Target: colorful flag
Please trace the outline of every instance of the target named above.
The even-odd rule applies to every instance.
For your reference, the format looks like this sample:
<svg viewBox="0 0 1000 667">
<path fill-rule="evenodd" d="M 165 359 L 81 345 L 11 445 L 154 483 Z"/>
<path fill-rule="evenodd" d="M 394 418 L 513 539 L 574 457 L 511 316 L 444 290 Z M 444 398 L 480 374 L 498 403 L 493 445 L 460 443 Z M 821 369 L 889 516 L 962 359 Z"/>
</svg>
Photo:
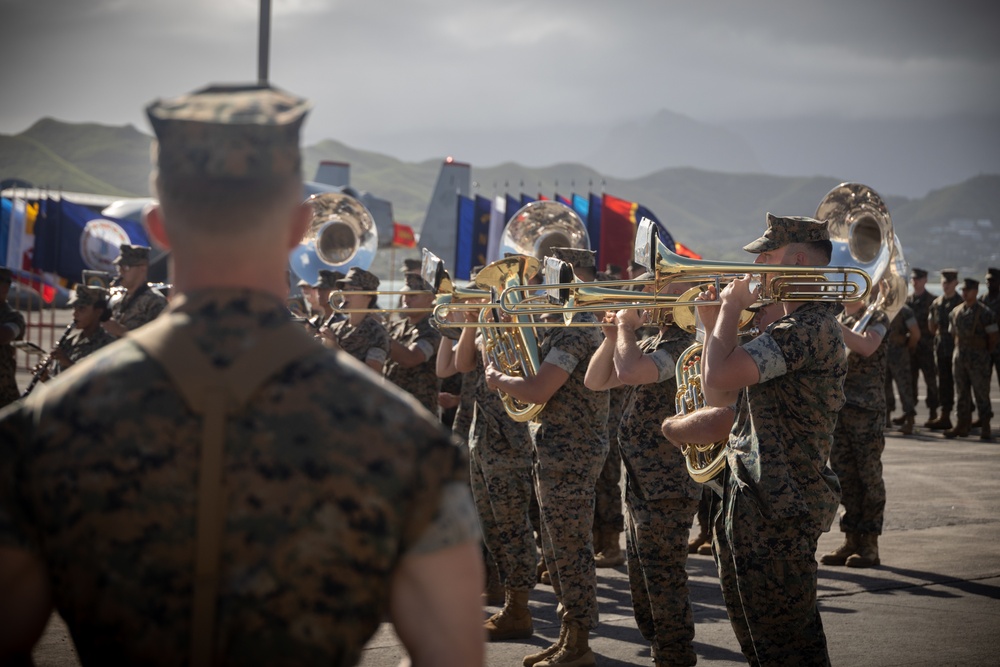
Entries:
<svg viewBox="0 0 1000 667">
<path fill-rule="evenodd" d="M 702 259 L 702 256 L 682 244 L 678 242 L 675 242 L 674 252 L 679 255 L 690 258 L 695 259 Z"/>
<path fill-rule="evenodd" d="M 475 229 L 475 201 L 469 197 L 459 194 L 457 202 L 457 227 L 453 278 L 467 280 L 473 263 L 473 244 Z M 447 268 L 448 258 L 442 258 Z"/>
<path fill-rule="evenodd" d="M 573 207 L 572 201 L 570 199 L 556 193 L 555 196 L 555 200 L 560 203 L 572 209 Z"/>
<path fill-rule="evenodd" d="M 507 220 L 506 215 L 506 197 L 498 195 L 494 197 L 490 220 L 488 245 L 487 248 L 487 264 L 497 260 L 498 258 L 500 240 Z"/>
<path fill-rule="evenodd" d="M 394 247 L 407 248 L 416 248 L 416 242 L 415 233 L 412 227 L 398 223 L 393 222 L 393 235 L 392 244 Z"/>
<path fill-rule="evenodd" d="M 590 247 L 598 253 L 597 260 L 597 266 L 603 266 L 600 262 L 600 252 L 599 250 L 601 234 L 601 222 L 602 212 L 601 195 L 590 193 L 588 196 L 587 218 L 585 220 L 587 227 Z"/>
<path fill-rule="evenodd" d="M 636 203 L 605 194 L 602 201 L 601 226 L 597 258 L 598 266 L 604 266 L 608 264 L 616 264 L 620 266 L 627 266 L 633 255 L 633 251 L 635 230 L 634 215 L 637 205 Z"/>
<path fill-rule="evenodd" d="M 522 193 L 521 196 L 520 203 L 521 207 L 537 200 L 526 194 Z"/>
<path fill-rule="evenodd" d="M 585 223 L 588 221 L 589 213 L 589 202 L 588 198 L 582 196 L 574 193 L 572 196 L 572 202 L 571 206 L 577 213 Z"/>
<path fill-rule="evenodd" d="M 632 222 L 637 228 L 640 221 L 644 218 L 650 219 L 656 226 L 659 238 L 666 246 L 670 251 L 675 251 L 675 242 L 671 234 L 653 213 L 647 208 L 641 205 L 636 204 L 633 210 Z"/>
<path fill-rule="evenodd" d="M 148 237 L 142 225 L 133 221 L 103 216 L 84 206 L 64 200 L 45 199 L 35 226 L 35 248 L 33 265 L 36 269 L 53 272 L 73 283 L 82 282 L 82 270 L 89 269 L 113 273 L 116 269 L 113 263 L 120 253 L 120 245 L 125 244 L 149 246 Z"/>
<path fill-rule="evenodd" d="M 477 195 L 475 201 L 472 253 L 472 260 L 470 268 L 479 265 L 485 265 L 488 254 L 491 214 L 491 199 Z M 466 274 L 463 279 L 468 279 L 470 274 Z"/>
</svg>

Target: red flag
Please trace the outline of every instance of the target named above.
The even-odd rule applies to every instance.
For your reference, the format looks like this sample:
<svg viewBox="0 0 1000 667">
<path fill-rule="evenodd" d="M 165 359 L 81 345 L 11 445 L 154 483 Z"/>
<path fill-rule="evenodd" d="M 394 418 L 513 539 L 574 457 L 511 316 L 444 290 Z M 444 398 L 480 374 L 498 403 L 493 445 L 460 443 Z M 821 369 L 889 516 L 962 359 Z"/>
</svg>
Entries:
<svg viewBox="0 0 1000 667">
<path fill-rule="evenodd" d="M 396 247 L 411 248 L 417 247 L 414 230 L 409 226 L 393 222 L 393 238 L 392 245 Z"/>
<path fill-rule="evenodd" d="M 634 239 L 636 227 L 634 220 L 634 214 L 637 207 L 636 203 L 604 194 L 602 198 L 601 224 L 597 258 L 598 266 L 604 266 L 608 264 L 615 264 L 621 266 L 628 266 L 633 256 Z"/>
<path fill-rule="evenodd" d="M 682 256 L 694 259 L 702 259 L 702 256 L 689 248 L 680 243 L 675 241 L 675 253 Z"/>
</svg>

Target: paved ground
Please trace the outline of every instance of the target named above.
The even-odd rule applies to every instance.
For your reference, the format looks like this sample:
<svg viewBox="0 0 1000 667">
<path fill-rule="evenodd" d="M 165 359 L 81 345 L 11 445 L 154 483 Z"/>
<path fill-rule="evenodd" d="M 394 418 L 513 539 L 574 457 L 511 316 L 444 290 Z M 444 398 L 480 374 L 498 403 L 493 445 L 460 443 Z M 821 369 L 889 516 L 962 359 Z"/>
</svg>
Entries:
<svg viewBox="0 0 1000 667">
<path fill-rule="evenodd" d="M 879 542 L 883 566 L 870 569 L 820 567 L 819 599 L 834 665 L 1000 665 L 1000 443 L 983 443 L 978 438 L 943 440 L 938 433 L 922 430 L 908 438 L 889 431 L 884 459 L 888 499 L 884 534 Z M 601 622 L 590 643 L 603 667 L 650 664 L 649 648 L 636 629 L 631 610 L 625 568 L 599 570 Z M 695 646 L 700 664 L 724 666 L 745 664 L 727 619 L 712 557 L 689 556 L 688 568 L 696 622 Z M 487 662 L 490 666 L 519 666 L 524 655 L 552 643 L 559 633 L 551 587 L 539 585 L 531 596 L 536 633 L 531 640 L 488 645 Z M 37 666 L 70 666 L 78 664 L 69 637 L 56 615 L 34 654 Z M 404 653 L 388 623 L 370 641 L 361 664 L 365 667 L 386 667 L 397 664 Z M 838 546 L 842 536 L 834 531 L 821 537 L 819 549 L 822 554 Z M 1000 415 L 1000 398 L 993 397 L 994 412 Z M 926 412 L 919 413 L 918 424 L 926 420 Z M 484 617 L 496 610 L 484 609 Z"/>
</svg>

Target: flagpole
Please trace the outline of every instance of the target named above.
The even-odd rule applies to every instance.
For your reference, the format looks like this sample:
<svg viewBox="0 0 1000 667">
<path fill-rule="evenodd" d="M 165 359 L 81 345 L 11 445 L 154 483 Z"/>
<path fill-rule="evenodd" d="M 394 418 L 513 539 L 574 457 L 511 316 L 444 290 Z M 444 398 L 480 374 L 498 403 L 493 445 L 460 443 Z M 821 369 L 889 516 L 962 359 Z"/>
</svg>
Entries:
<svg viewBox="0 0 1000 667">
<path fill-rule="evenodd" d="M 271 0 L 260 0 L 259 27 L 258 73 L 258 83 L 263 86 L 268 84 L 269 72 L 269 46 L 270 24 L 271 4 Z"/>
</svg>

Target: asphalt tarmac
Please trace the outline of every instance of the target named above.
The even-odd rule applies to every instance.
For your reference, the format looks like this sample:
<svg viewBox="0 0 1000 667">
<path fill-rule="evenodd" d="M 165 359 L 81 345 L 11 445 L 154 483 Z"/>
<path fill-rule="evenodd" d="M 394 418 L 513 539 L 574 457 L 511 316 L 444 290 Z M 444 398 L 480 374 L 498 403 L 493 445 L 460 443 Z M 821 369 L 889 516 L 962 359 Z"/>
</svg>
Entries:
<svg viewBox="0 0 1000 667">
<path fill-rule="evenodd" d="M 882 565 L 871 569 L 819 566 L 818 598 L 833 665 L 931 666 L 1000 664 L 1000 437 L 994 443 L 981 442 L 977 435 L 948 441 L 937 432 L 919 428 L 916 434 L 904 438 L 895 430 L 888 431 L 883 461 L 887 495 L 884 532 L 879 542 Z M 601 623 L 591 637 L 591 645 L 600 666 L 652 665 L 648 645 L 638 632 L 633 617 L 625 567 L 597 570 Z M 688 560 L 688 574 L 696 624 L 695 648 L 701 665 L 725 666 L 746 664 L 728 622 L 712 556 L 691 555 Z M 536 633 L 532 639 L 487 644 L 487 666 L 518 666 L 523 656 L 551 644 L 558 636 L 554 596 L 550 586 L 538 585 L 530 598 Z M 71 666 L 79 664 L 64 625 L 55 614 L 33 655 L 37 666 Z M 361 664 L 365 667 L 396 666 L 405 653 L 390 624 L 384 624 L 367 645 Z M 820 555 L 838 547 L 842 538 L 836 526 L 819 540 Z M 994 385 L 993 411 L 1000 415 L 1000 398 Z M 926 408 L 919 406 L 918 425 L 927 419 Z M 486 607 L 484 619 L 497 609 Z"/>
</svg>

